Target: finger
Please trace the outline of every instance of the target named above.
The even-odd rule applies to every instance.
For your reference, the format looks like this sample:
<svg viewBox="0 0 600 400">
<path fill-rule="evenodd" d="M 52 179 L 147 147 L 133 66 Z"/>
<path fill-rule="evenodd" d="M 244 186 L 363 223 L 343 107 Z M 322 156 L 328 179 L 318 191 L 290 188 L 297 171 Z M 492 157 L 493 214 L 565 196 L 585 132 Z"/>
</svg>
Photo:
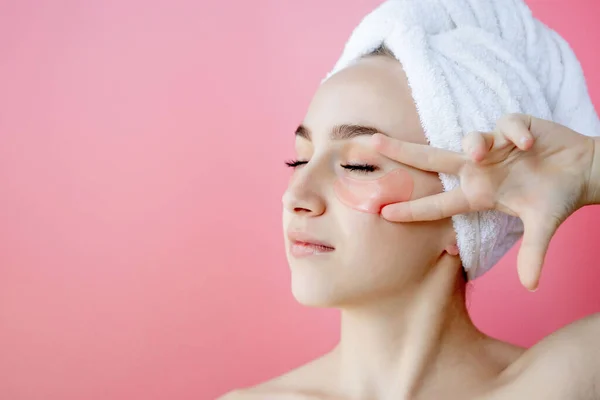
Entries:
<svg viewBox="0 0 600 400">
<path fill-rule="evenodd" d="M 523 286 L 531 291 L 535 291 L 538 286 L 544 261 L 551 239 L 561 223 L 545 214 L 537 213 L 530 216 L 522 218 L 524 225 L 524 236 L 519 250 L 517 263 L 519 278 Z"/>
<path fill-rule="evenodd" d="M 462 141 L 462 147 L 464 152 L 470 156 L 473 161 L 478 162 L 482 161 L 492 148 L 494 144 L 494 135 L 492 134 L 475 131 L 469 133 L 465 135 Z"/>
<path fill-rule="evenodd" d="M 532 116 L 525 114 L 514 113 L 510 114 L 507 114 L 498 119 L 495 131 L 505 137 L 514 144 L 521 150 L 528 150 L 533 144 L 534 138 L 531 132 Z"/>
<path fill-rule="evenodd" d="M 570 129 L 562 125 L 557 123 L 549 120 L 537 118 L 530 115 L 530 121 L 529 130 L 534 139 L 534 140 L 542 134 L 543 134 L 558 130 L 561 131 L 564 129 Z"/>
<path fill-rule="evenodd" d="M 375 149 L 388 158 L 424 171 L 444 173 L 457 175 L 464 164 L 466 160 L 462 154 L 425 145 L 406 142 L 391 138 L 382 134 L 375 134 L 372 139 L 372 143 Z"/>
<path fill-rule="evenodd" d="M 391 204 L 382 208 L 381 215 L 386 219 L 393 222 L 404 222 L 427 221 L 437 220 L 447 218 L 455 215 L 472 211 L 470 206 L 462 190 L 459 187 L 450 191 L 437 194 L 406 202 Z"/>
</svg>

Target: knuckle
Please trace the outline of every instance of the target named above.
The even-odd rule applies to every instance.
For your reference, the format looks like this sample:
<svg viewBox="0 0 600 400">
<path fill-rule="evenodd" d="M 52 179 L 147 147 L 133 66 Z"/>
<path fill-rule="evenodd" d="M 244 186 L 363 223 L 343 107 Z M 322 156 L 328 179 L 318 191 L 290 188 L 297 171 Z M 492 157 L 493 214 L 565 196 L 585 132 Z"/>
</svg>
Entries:
<svg viewBox="0 0 600 400">
<path fill-rule="evenodd" d="M 470 132 L 465 135 L 462 140 L 462 145 L 463 151 L 467 152 L 472 150 L 475 145 L 476 145 L 477 141 L 481 135 L 481 133 L 474 131 L 475 132 Z"/>
<path fill-rule="evenodd" d="M 514 134 L 515 134 L 521 129 L 525 127 L 525 118 L 524 114 L 518 113 L 511 113 L 503 116 L 498 120 L 496 127 L 495 133 L 497 137 L 509 137 Z"/>
<path fill-rule="evenodd" d="M 440 196 L 437 200 L 434 214 L 436 219 L 441 219 L 448 215 L 452 215 L 452 210 L 456 208 L 455 202 L 447 196 Z"/>
<path fill-rule="evenodd" d="M 499 122 L 504 123 L 509 123 L 509 124 L 522 121 L 523 114 L 519 113 L 510 113 L 503 115 L 499 120 Z"/>
<path fill-rule="evenodd" d="M 405 156 L 407 152 L 405 148 L 402 143 L 396 142 L 392 142 L 394 143 L 390 143 L 390 147 L 389 149 L 391 154 L 396 155 L 394 156 L 400 157 Z"/>
</svg>

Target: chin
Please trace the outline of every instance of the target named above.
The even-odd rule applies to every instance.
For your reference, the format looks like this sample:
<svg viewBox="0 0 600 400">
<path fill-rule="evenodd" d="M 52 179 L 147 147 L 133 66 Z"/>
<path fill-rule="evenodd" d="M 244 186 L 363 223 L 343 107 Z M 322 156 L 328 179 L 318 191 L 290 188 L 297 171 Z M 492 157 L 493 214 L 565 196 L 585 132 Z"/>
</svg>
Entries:
<svg viewBox="0 0 600 400">
<path fill-rule="evenodd" d="M 328 308 L 337 307 L 340 303 L 340 298 L 339 291 L 334 288 L 331 279 L 328 279 L 317 272 L 312 274 L 304 268 L 302 271 L 295 271 L 292 267 L 292 278 L 291 285 L 292 293 L 297 302 L 307 307 Z"/>
<path fill-rule="evenodd" d="M 295 293 L 293 293 L 295 300 L 301 305 L 305 307 L 318 308 L 337 308 L 336 303 L 332 303 L 327 301 L 326 299 L 314 297 L 306 296 L 299 295 Z"/>
<path fill-rule="evenodd" d="M 329 277 L 325 277 L 317 273 L 310 274 L 305 268 L 301 271 L 292 271 L 291 291 L 296 301 L 303 306 L 317 308 L 329 308 L 342 309 L 364 305 L 395 297 L 404 292 L 406 286 L 400 285 L 395 285 L 391 286 L 386 282 L 381 282 L 377 285 L 363 280 L 361 282 L 337 281 Z"/>
</svg>

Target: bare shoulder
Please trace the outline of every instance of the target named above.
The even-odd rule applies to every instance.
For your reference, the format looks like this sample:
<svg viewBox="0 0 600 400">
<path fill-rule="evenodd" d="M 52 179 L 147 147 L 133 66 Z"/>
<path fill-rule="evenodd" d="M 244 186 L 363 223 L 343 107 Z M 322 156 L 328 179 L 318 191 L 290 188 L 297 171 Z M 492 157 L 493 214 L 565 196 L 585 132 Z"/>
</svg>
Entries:
<svg viewBox="0 0 600 400">
<path fill-rule="evenodd" d="M 579 376 L 599 375 L 600 361 L 600 313 L 596 313 L 569 324 L 549 335 L 527 351 L 523 356 L 524 363 L 530 362 L 536 364 L 561 365 L 561 368 L 568 369 L 572 372 L 577 372 Z"/>
<path fill-rule="evenodd" d="M 509 392 L 521 395 L 529 394 L 530 398 L 588 400 L 600 400 L 600 313 L 589 316 L 574 322 L 554 332 L 523 353 L 521 357 L 505 371 L 504 378 L 510 382 L 506 387 Z"/>
<path fill-rule="evenodd" d="M 252 399 L 242 390 L 236 390 L 229 392 L 222 396 L 216 399 L 217 400 L 243 400 Z"/>
<path fill-rule="evenodd" d="M 285 391 L 275 388 L 269 388 L 268 385 L 262 385 L 256 387 L 234 390 L 217 399 L 218 400 L 263 400 L 266 398 L 275 398 L 283 400 L 297 400 L 302 399 L 296 394 L 289 391 Z"/>
<path fill-rule="evenodd" d="M 331 376 L 329 367 L 331 363 L 329 357 L 326 355 L 288 372 L 280 376 L 252 387 L 234 390 L 219 398 L 218 400 L 255 400 L 269 398 L 275 398 L 283 400 L 301 400 L 324 399 L 322 393 L 326 387 L 329 380 L 326 378 Z"/>
</svg>

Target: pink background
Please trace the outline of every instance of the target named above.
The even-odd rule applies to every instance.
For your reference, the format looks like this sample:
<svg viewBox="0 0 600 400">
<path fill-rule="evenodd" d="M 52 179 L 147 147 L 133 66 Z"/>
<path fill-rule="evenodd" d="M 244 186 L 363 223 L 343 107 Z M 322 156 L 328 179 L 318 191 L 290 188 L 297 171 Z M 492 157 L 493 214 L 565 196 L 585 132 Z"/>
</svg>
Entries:
<svg viewBox="0 0 600 400">
<path fill-rule="evenodd" d="M 281 196 L 289 175 L 282 162 L 292 155 L 293 132 L 322 76 L 331 68 L 353 26 L 380 0 L 242 1 L 3 1 L 0 5 L 0 396 L 6 400 L 211 399 L 233 388 L 253 384 L 283 372 L 326 351 L 337 340 L 338 318 L 336 311 L 306 309 L 296 304 L 291 295 L 280 226 Z M 561 228 L 552 245 L 540 290 L 533 296 L 519 286 L 514 265 L 516 251 L 511 252 L 500 266 L 476 283 L 470 298 L 475 323 L 490 334 L 526 346 L 563 325 L 600 309 L 600 270 L 596 254 L 600 232 L 600 207 L 581 210 Z M 600 57 L 598 50 L 600 3 L 596 0 L 530 0 L 534 13 L 568 39 L 581 59 L 595 104 L 600 104 Z"/>
</svg>

